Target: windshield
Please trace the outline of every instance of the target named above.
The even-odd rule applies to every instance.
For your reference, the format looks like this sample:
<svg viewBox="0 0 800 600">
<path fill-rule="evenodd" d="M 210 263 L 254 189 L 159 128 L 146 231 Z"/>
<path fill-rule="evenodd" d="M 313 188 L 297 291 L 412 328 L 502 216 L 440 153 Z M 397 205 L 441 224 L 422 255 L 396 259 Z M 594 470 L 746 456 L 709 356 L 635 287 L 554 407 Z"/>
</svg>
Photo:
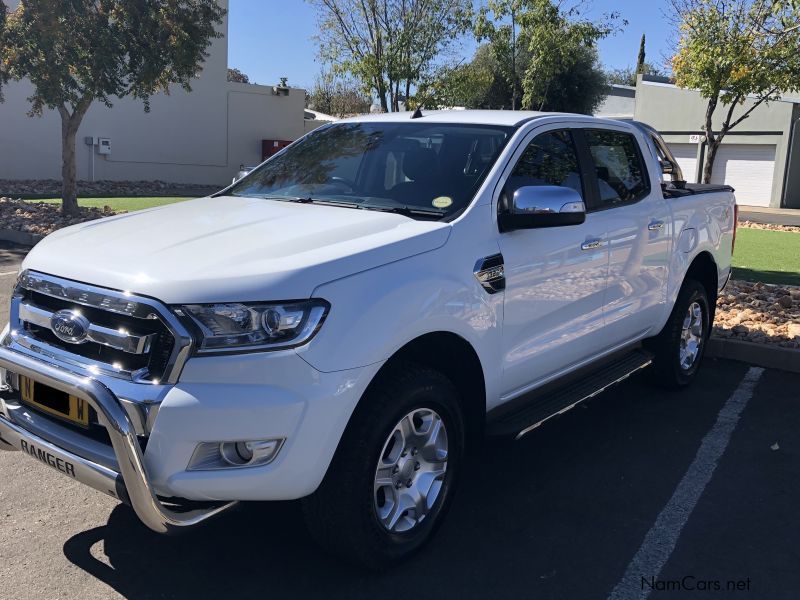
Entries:
<svg viewBox="0 0 800 600">
<path fill-rule="evenodd" d="M 395 210 L 416 218 L 442 218 L 460 211 L 469 204 L 512 132 L 510 127 L 455 124 L 377 122 L 373 123 L 339 123 L 319 129 L 286 149 L 248 175 L 230 189 L 231 195 L 311 202 L 328 203 L 377 210 Z"/>
</svg>

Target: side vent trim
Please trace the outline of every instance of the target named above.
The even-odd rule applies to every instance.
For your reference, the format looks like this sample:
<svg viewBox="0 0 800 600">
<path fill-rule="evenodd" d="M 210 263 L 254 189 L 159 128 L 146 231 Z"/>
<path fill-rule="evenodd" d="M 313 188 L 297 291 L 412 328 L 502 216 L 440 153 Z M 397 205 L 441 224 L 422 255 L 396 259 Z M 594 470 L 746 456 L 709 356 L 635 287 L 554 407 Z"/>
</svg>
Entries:
<svg viewBox="0 0 800 600">
<path fill-rule="evenodd" d="M 490 294 L 494 294 L 504 290 L 505 286 L 504 260 L 502 254 L 496 254 L 478 260 L 474 268 L 474 275 L 486 292 Z"/>
</svg>

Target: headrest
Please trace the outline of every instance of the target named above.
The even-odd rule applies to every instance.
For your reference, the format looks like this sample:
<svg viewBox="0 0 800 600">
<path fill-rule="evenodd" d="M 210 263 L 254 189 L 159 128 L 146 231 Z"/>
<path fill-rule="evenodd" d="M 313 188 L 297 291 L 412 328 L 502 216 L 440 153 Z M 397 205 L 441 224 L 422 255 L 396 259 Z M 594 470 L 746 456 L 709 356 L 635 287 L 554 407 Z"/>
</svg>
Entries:
<svg viewBox="0 0 800 600">
<path fill-rule="evenodd" d="M 415 182 L 420 181 L 428 180 L 435 176 L 437 170 L 438 160 L 438 156 L 434 150 L 429 148 L 422 148 L 404 154 L 402 169 L 405 176 Z"/>
</svg>

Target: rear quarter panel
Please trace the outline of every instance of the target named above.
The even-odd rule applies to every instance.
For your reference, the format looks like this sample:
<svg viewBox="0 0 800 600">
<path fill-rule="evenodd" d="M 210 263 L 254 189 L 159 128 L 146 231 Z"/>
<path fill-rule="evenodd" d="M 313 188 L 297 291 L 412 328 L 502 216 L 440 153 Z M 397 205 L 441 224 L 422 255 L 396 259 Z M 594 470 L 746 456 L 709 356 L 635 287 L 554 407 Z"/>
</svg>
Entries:
<svg viewBox="0 0 800 600">
<path fill-rule="evenodd" d="M 671 260 L 668 283 L 668 305 L 673 306 L 688 269 L 694 259 L 703 252 L 709 252 L 717 265 L 718 275 L 717 289 L 723 287 L 730 274 L 735 213 L 734 208 L 735 201 L 733 193 L 719 191 L 669 199 L 674 221 L 674 251 Z"/>
</svg>

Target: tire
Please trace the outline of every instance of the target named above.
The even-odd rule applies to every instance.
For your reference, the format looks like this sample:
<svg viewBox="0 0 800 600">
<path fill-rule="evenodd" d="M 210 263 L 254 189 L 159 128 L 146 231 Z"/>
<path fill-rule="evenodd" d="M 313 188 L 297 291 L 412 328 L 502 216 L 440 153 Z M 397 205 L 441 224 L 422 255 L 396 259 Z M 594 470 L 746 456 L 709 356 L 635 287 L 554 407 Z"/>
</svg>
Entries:
<svg viewBox="0 0 800 600">
<path fill-rule="evenodd" d="M 454 385 L 438 371 L 404 361 L 396 365 L 372 384 L 358 406 L 347 427 L 324 480 L 316 492 L 303 500 L 303 511 L 310 534 L 325 550 L 345 560 L 376 570 L 390 568 L 422 547 L 439 526 L 452 500 L 465 450 L 465 426 L 458 393 Z M 425 489 L 430 501 L 405 511 L 406 517 L 400 517 L 411 497 L 422 498 Z M 431 435 L 437 416 L 446 435 Z M 419 448 L 426 436 L 437 439 Z M 381 468 L 381 486 L 378 481 L 379 461 Z"/>
<path fill-rule="evenodd" d="M 654 368 L 656 376 L 655 383 L 661 387 L 676 389 L 689 385 L 697 375 L 711 329 L 710 317 L 711 313 L 707 292 L 704 286 L 695 280 L 687 279 L 682 286 L 668 321 L 660 333 L 646 345 L 654 354 Z"/>
</svg>

